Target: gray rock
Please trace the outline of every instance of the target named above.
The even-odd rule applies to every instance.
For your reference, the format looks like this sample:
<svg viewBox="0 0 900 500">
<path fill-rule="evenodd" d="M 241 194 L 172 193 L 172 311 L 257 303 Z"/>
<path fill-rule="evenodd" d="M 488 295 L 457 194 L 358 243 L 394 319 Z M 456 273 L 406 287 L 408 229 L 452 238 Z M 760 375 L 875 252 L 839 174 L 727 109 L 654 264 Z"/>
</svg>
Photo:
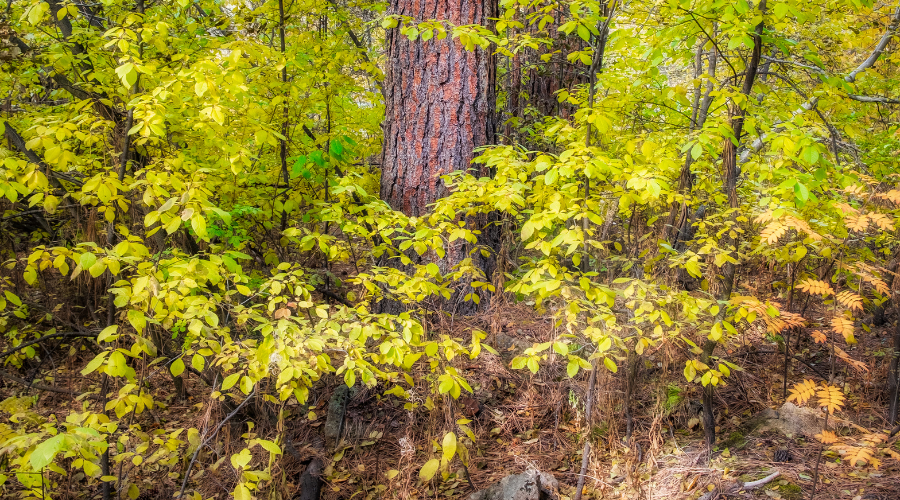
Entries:
<svg viewBox="0 0 900 500">
<path fill-rule="evenodd" d="M 754 416 L 750 423 L 750 428 L 752 432 L 760 433 L 766 431 L 778 432 L 790 438 L 801 435 L 811 437 L 823 431 L 824 415 L 821 411 L 811 408 L 799 407 L 790 402 L 786 402 L 782 407 L 777 410 L 767 409 Z M 831 421 L 828 427 L 832 427 Z"/>
<path fill-rule="evenodd" d="M 504 478 L 499 482 L 486 489 L 474 493 L 469 496 L 469 500 L 554 500 L 558 498 L 558 481 L 549 473 L 530 470 L 518 475 L 511 475 Z"/>
<path fill-rule="evenodd" d="M 502 359 L 507 362 L 516 356 L 520 355 L 524 350 L 533 347 L 533 343 L 529 341 L 508 335 L 504 333 L 498 333 L 490 339 L 492 347 L 497 350 Z"/>
</svg>

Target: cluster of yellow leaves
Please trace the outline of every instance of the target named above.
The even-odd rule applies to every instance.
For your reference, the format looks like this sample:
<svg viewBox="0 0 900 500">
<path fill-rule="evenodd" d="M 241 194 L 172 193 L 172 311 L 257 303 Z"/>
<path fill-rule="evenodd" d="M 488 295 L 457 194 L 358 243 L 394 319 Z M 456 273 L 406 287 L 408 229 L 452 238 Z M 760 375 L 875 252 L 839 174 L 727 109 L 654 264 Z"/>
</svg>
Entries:
<svg viewBox="0 0 900 500">
<path fill-rule="evenodd" d="M 787 397 L 787 401 L 795 401 L 800 405 L 805 404 L 811 397 L 815 395 L 816 389 L 815 381 L 807 379 L 796 384 L 789 391 L 789 396 Z"/>
<path fill-rule="evenodd" d="M 792 313 L 784 311 L 780 311 L 780 316 L 773 318 L 769 318 L 766 322 L 768 331 L 772 333 L 779 333 L 787 329 L 794 328 L 800 328 L 806 326 L 807 322 L 802 315 L 796 313 Z"/>
<path fill-rule="evenodd" d="M 829 413 L 834 413 L 834 411 L 841 408 L 844 404 L 844 396 L 839 387 L 830 386 L 823 382 L 821 388 L 815 393 L 819 400 L 819 406 L 827 408 Z"/>
<path fill-rule="evenodd" d="M 829 446 L 829 450 L 838 454 L 844 462 L 854 467 L 870 466 L 876 469 L 881 466 L 881 460 L 875 457 L 879 451 L 891 458 L 900 461 L 900 454 L 892 449 L 890 445 L 883 446 L 889 438 L 887 434 L 880 432 L 871 432 L 861 427 L 854 425 L 852 426 L 866 433 L 856 438 L 848 436 L 839 436 L 833 431 L 825 430 L 814 436 L 822 443 Z"/>
<path fill-rule="evenodd" d="M 869 465 L 876 469 L 878 469 L 882 461 L 873 457 L 874 450 L 867 447 L 857 447 L 845 445 L 836 445 L 831 447 L 842 454 L 845 462 L 855 467 L 862 465 Z"/>
<path fill-rule="evenodd" d="M 819 295 L 826 297 L 834 293 L 833 288 L 826 282 L 819 280 L 807 279 L 797 285 L 800 290 L 812 295 Z"/>
<path fill-rule="evenodd" d="M 824 444 L 831 444 L 835 443 L 839 441 L 839 439 L 834 432 L 827 430 L 823 429 L 821 433 L 814 436 L 817 439 Z"/>
</svg>

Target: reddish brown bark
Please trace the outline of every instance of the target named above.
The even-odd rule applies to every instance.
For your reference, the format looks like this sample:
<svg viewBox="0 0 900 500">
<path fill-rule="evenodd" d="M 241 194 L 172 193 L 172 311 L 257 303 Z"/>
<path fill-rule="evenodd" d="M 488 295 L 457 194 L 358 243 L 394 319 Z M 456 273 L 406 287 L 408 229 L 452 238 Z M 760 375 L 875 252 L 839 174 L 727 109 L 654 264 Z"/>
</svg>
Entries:
<svg viewBox="0 0 900 500">
<path fill-rule="evenodd" d="M 442 40 L 412 41 L 395 29 L 388 34 L 388 66 L 384 85 L 386 112 L 382 169 L 381 197 L 393 208 L 411 216 L 419 216 L 428 212 L 427 206 L 448 193 L 441 176 L 454 171 L 470 169 L 475 148 L 494 142 L 494 94 L 495 68 L 490 50 L 478 49 L 467 51 L 449 36 Z M 493 0 L 391 0 L 390 13 L 410 16 L 417 21 L 444 20 L 453 25 L 487 24 L 493 13 Z"/>
<path fill-rule="evenodd" d="M 398 28 L 388 33 L 388 65 L 383 86 L 386 110 L 380 196 L 393 208 L 410 216 L 421 216 L 429 212 L 431 204 L 450 193 L 441 177 L 453 171 L 467 170 L 479 177 L 491 174 L 484 165 L 472 163 L 476 148 L 495 141 L 495 63 L 491 49 L 466 50 L 458 41 L 451 38 L 410 41 Z M 453 26 L 477 24 L 487 25 L 495 15 L 495 0 L 391 0 L 389 13 L 413 17 L 414 21 L 443 20 Z M 495 261 L 459 238 L 446 249 L 446 256 L 439 260 L 432 252 L 420 258 L 414 251 L 407 254 L 414 262 L 436 261 L 444 273 L 469 256 L 490 280 Z M 469 228 L 480 231 L 479 246 L 494 249 L 498 230 L 490 216 L 483 215 L 466 219 Z M 441 309 L 467 314 L 478 307 L 462 299 L 472 290 L 466 283 L 458 283 L 450 302 L 441 305 Z M 391 311 L 400 304 L 386 303 L 381 306 L 382 311 Z M 489 302 L 482 297 L 482 307 Z M 390 265 L 399 265 L 395 260 Z"/>
</svg>

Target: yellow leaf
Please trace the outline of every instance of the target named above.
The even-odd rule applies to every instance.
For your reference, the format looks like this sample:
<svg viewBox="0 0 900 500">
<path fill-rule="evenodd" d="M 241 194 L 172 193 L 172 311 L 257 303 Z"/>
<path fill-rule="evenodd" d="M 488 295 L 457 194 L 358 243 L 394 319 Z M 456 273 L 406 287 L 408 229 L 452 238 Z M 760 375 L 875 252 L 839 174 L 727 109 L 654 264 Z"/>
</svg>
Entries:
<svg viewBox="0 0 900 500">
<path fill-rule="evenodd" d="M 457 446 L 457 438 L 454 432 L 448 432 L 444 437 L 442 443 L 443 457 L 448 461 L 452 459 L 456 452 Z"/>
<path fill-rule="evenodd" d="M 423 465 L 419 473 L 419 477 L 424 481 L 428 481 L 432 479 L 436 473 L 440 465 L 440 461 L 437 459 L 431 459 Z"/>
</svg>

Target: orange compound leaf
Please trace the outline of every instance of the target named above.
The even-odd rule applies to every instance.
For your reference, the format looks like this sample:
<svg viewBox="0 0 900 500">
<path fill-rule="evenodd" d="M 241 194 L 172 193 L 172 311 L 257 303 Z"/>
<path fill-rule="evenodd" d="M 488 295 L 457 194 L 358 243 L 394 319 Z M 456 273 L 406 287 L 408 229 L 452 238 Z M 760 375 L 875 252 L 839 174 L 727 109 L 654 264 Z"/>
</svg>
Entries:
<svg viewBox="0 0 900 500">
<path fill-rule="evenodd" d="M 839 303 L 852 310 L 863 310 L 863 301 L 862 297 L 851 291 L 842 291 L 835 296 Z"/>
<path fill-rule="evenodd" d="M 835 206 L 840 212 L 847 214 L 857 215 L 859 213 L 857 209 L 848 204 L 844 203 L 836 203 Z"/>
<path fill-rule="evenodd" d="M 844 406 L 845 401 L 844 395 L 839 387 L 830 386 L 823 382 L 821 388 L 815 393 L 819 400 L 819 406 L 827 408 L 828 412 L 832 413 Z"/>
<path fill-rule="evenodd" d="M 797 288 L 812 295 L 819 295 L 826 297 L 834 293 L 834 291 L 830 284 L 820 280 L 808 279 L 798 284 Z"/>
<path fill-rule="evenodd" d="M 773 210 L 766 210 L 766 211 L 757 216 L 753 221 L 758 224 L 762 224 L 767 223 L 773 220 Z"/>
<path fill-rule="evenodd" d="M 767 225 L 760 235 L 762 241 L 769 245 L 775 244 L 787 231 L 787 226 L 778 221 L 773 221 Z"/>
<path fill-rule="evenodd" d="M 811 336 L 816 343 L 823 343 L 827 341 L 827 336 L 820 330 L 813 330 L 815 331 L 811 332 Z"/>
<path fill-rule="evenodd" d="M 805 404 L 816 392 L 816 385 L 814 381 L 808 379 L 794 385 L 789 391 L 789 396 L 787 397 L 787 401 L 795 401 L 800 405 Z"/>
<path fill-rule="evenodd" d="M 850 357 L 846 352 L 839 348 L 840 347 L 835 346 L 835 352 L 837 356 L 852 366 L 852 367 L 861 372 L 868 372 L 869 370 L 867 366 L 864 362 L 856 360 Z"/>
<path fill-rule="evenodd" d="M 824 444 L 832 444 L 838 442 L 838 438 L 834 432 L 826 430 L 823 430 L 820 434 L 816 434 L 814 437 Z"/>
<path fill-rule="evenodd" d="M 855 231 L 860 232 L 864 231 L 868 228 L 869 220 L 867 215 L 864 214 L 857 217 L 855 216 L 849 216 L 844 219 L 845 224 L 850 231 Z"/>
<path fill-rule="evenodd" d="M 839 316 L 832 319 L 831 324 L 833 330 L 844 337 L 845 341 L 849 344 L 857 343 L 854 335 L 854 328 L 853 321 L 843 316 Z"/>
<path fill-rule="evenodd" d="M 894 220 L 890 217 L 884 214 L 878 213 L 869 213 L 868 217 L 872 223 L 873 223 L 878 227 L 883 230 L 892 230 L 894 226 Z"/>
<path fill-rule="evenodd" d="M 822 240 L 822 236 L 813 230 L 810 226 L 807 221 L 791 216 L 786 216 L 784 219 L 785 223 L 788 227 L 807 234 L 812 240 L 817 241 Z"/>
<path fill-rule="evenodd" d="M 885 193 L 881 193 L 876 195 L 876 197 L 884 199 L 896 204 L 900 205 L 900 190 L 892 190 Z"/>
</svg>

